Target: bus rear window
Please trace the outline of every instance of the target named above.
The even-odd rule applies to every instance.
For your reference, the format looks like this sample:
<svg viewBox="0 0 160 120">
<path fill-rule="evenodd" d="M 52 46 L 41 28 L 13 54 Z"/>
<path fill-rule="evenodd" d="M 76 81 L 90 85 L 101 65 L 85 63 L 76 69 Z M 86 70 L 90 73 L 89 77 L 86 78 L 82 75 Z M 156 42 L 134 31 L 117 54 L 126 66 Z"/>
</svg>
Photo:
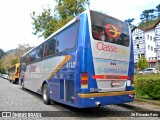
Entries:
<svg viewBox="0 0 160 120">
<path fill-rule="evenodd" d="M 126 23 L 109 16 L 108 16 L 104 14 L 92 11 L 91 12 L 91 16 L 92 32 L 93 38 L 96 40 L 108 42 L 124 46 L 128 47 L 129 45 L 129 29 L 127 24 Z"/>
</svg>

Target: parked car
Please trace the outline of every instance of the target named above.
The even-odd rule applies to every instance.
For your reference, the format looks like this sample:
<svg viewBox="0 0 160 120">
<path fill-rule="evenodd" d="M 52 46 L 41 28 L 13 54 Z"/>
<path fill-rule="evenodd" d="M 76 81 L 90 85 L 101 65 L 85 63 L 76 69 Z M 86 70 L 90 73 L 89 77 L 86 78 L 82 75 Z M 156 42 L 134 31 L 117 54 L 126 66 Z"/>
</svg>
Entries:
<svg viewBox="0 0 160 120">
<path fill-rule="evenodd" d="M 2 74 L 1 76 L 3 77 L 1 78 L 8 79 L 8 74 Z"/>
<path fill-rule="evenodd" d="M 156 70 L 156 68 L 147 68 L 143 70 L 141 72 L 140 70 L 138 74 L 158 74 L 159 72 L 160 71 Z"/>
</svg>

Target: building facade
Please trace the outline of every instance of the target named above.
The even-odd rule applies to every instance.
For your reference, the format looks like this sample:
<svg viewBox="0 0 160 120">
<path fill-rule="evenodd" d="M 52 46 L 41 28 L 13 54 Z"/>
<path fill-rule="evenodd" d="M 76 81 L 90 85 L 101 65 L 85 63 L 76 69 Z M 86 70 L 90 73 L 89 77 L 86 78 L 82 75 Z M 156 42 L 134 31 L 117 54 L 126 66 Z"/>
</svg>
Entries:
<svg viewBox="0 0 160 120">
<path fill-rule="evenodd" d="M 132 35 L 134 47 L 134 59 L 135 63 L 137 63 L 139 59 L 140 59 L 142 55 L 144 55 L 146 59 L 147 59 L 150 64 L 150 67 L 154 67 L 159 64 L 156 63 L 159 61 L 160 61 L 160 20 L 153 26 L 151 26 L 144 29 L 142 29 L 138 27 L 134 27 L 132 30 Z"/>
<path fill-rule="evenodd" d="M 139 59 L 139 57 L 140 59 L 142 55 L 145 55 L 146 48 L 145 47 L 146 42 L 145 39 L 145 35 L 143 30 L 137 27 L 135 27 L 132 31 L 132 36 L 134 48 L 134 62 L 137 63 Z"/>
<path fill-rule="evenodd" d="M 156 47 L 157 52 L 156 57 L 157 55 L 157 60 L 160 60 L 160 21 L 155 28 L 155 33 Z"/>
</svg>

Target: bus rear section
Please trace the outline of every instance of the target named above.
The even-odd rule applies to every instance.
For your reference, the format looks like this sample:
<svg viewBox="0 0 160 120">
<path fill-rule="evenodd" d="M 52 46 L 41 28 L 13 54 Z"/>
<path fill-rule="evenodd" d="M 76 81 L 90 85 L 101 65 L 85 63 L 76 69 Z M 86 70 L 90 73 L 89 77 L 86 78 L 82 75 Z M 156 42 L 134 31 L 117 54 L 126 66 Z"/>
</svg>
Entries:
<svg viewBox="0 0 160 120">
<path fill-rule="evenodd" d="M 84 51 L 85 51 L 84 57 L 85 61 L 82 61 L 82 65 L 83 69 L 79 76 L 80 76 L 80 91 L 76 96 L 79 108 L 101 106 L 112 104 L 121 104 L 133 101 L 134 97 L 134 89 L 132 85 L 133 81 L 134 70 L 133 51 L 133 45 L 131 39 L 131 34 L 129 28 L 129 26 L 125 23 L 112 17 L 96 12 L 90 10 L 90 20 L 88 16 L 88 25 L 90 26 L 88 39 L 86 36 L 87 43 L 85 42 L 84 46 L 87 46 Z"/>
<path fill-rule="evenodd" d="M 18 83 L 19 79 L 19 71 L 20 63 L 18 63 L 10 67 L 8 71 L 9 73 L 9 78 L 8 76 L 9 81 L 13 83 L 14 85 L 14 83 Z"/>
</svg>

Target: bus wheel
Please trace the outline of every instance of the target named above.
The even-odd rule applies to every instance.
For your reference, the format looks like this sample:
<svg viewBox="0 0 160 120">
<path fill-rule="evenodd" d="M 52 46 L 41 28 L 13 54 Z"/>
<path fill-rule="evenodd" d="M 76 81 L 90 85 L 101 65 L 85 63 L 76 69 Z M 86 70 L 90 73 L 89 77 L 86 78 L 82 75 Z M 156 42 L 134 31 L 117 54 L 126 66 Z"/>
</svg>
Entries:
<svg viewBox="0 0 160 120">
<path fill-rule="evenodd" d="M 42 97 L 43 101 L 46 105 L 50 104 L 50 99 L 48 85 L 46 84 L 44 84 L 42 91 Z"/>
<path fill-rule="evenodd" d="M 12 80 L 12 84 L 16 83 L 15 82 L 15 80 Z"/>
</svg>

